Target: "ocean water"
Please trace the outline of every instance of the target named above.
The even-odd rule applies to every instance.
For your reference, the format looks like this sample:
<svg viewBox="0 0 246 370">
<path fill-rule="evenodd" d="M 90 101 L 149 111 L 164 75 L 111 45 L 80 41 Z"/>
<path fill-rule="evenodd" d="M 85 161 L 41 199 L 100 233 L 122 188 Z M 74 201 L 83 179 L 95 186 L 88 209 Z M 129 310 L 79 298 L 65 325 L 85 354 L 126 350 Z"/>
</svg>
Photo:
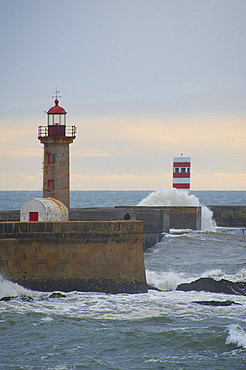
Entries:
<svg viewBox="0 0 246 370">
<path fill-rule="evenodd" d="M 246 236 L 243 232 L 243 228 L 237 229 L 217 228 L 211 220 L 211 215 L 203 205 L 205 231 L 173 230 L 168 234 L 164 234 L 161 242 L 145 252 L 145 263 L 147 280 L 150 285 L 161 291 L 151 289 L 145 294 L 114 294 L 72 292 L 66 293 L 64 298 L 49 298 L 51 292 L 32 291 L 0 278 L 0 297 L 13 296 L 19 297 L 8 302 L 0 301 L 0 369 L 158 369 L 246 369 L 246 297 L 221 293 L 195 292 L 184 292 L 175 290 L 178 284 L 195 280 L 201 277 L 211 277 L 218 280 L 222 278 L 234 281 L 246 281 Z M 223 204 L 246 205 L 246 192 L 192 192 L 195 198 L 183 199 L 181 195 L 167 189 L 160 189 L 155 192 L 144 191 L 128 192 L 71 192 L 71 207 L 111 206 L 120 205 L 155 204 L 197 202 L 204 205 Z M 0 209 L 19 209 L 24 202 L 42 193 L 30 192 L 0 192 Z M 193 302 L 205 300 L 233 300 L 237 305 L 215 307 L 198 304 Z M 23 300 L 20 296 L 29 296 L 34 300 Z"/>
</svg>

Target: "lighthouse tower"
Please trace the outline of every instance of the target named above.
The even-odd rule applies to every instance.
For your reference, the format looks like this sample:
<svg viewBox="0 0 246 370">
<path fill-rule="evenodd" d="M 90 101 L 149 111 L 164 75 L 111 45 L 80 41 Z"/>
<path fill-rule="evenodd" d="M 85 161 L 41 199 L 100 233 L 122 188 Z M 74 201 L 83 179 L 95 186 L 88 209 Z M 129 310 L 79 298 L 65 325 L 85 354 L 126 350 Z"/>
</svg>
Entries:
<svg viewBox="0 0 246 370">
<path fill-rule="evenodd" d="M 181 153 L 181 157 L 174 157 L 173 160 L 173 187 L 177 189 L 185 190 L 189 192 L 190 190 L 190 177 L 191 171 L 190 173 L 191 163 L 191 157 L 184 157 Z"/>
<path fill-rule="evenodd" d="M 73 143 L 76 136 L 76 126 L 66 126 L 66 118 L 67 112 L 59 104 L 56 93 L 55 105 L 47 111 L 47 126 L 39 126 L 38 134 L 38 138 L 44 146 L 43 175 L 43 198 L 53 198 L 61 202 L 67 206 L 69 211 L 70 203 L 70 185 L 69 162 L 69 144 Z"/>
</svg>

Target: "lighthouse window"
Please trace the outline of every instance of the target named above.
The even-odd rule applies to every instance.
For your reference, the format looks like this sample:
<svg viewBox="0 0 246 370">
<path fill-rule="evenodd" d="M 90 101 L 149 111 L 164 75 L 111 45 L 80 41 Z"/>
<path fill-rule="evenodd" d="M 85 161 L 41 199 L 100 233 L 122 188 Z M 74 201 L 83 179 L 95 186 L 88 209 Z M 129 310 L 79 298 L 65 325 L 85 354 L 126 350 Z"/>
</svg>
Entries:
<svg viewBox="0 0 246 370">
<path fill-rule="evenodd" d="M 48 164 L 54 164 L 55 162 L 55 154 L 51 153 L 48 153 Z"/>
<path fill-rule="evenodd" d="M 185 173 L 185 171 L 186 173 L 185 168 L 181 168 L 181 173 Z"/>
<path fill-rule="evenodd" d="M 55 113 L 54 118 L 54 123 L 55 125 L 59 125 L 60 123 L 60 115 L 56 115 Z"/>
<path fill-rule="evenodd" d="M 179 172 L 179 168 L 175 168 L 175 173 L 178 173 Z"/>
<path fill-rule="evenodd" d="M 48 180 L 48 189 L 46 190 L 50 191 L 53 191 L 54 189 L 54 180 Z"/>
<path fill-rule="evenodd" d="M 190 167 L 188 167 L 187 170 L 188 173 L 190 173 Z"/>
<path fill-rule="evenodd" d="M 65 115 L 61 115 L 61 123 L 60 121 L 61 125 L 65 125 L 65 118 L 66 116 Z"/>
<path fill-rule="evenodd" d="M 48 115 L 48 124 L 51 125 L 53 124 L 53 115 Z"/>
</svg>

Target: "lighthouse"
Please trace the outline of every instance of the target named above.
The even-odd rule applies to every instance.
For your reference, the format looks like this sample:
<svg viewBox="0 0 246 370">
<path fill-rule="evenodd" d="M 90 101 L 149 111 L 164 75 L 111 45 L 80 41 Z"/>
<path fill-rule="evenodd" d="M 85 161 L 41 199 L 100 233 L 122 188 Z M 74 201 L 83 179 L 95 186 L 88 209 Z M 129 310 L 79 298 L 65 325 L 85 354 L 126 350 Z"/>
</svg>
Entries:
<svg viewBox="0 0 246 370">
<path fill-rule="evenodd" d="M 191 170 L 190 172 L 191 164 L 191 157 L 185 157 L 184 158 L 182 153 L 180 157 L 174 157 L 173 160 L 173 187 L 177 189 L 185 190 L 189 192 L 190 190 L 190 178 Z"/>
<path fill-rule="evenodd" d="M 43 169 L 43 198 L 52 198 L 62 202 L 69 210 L 70 206 L 70 186 L 69 153 L 69 146 L 74 140 L 76 136 L 76 126 L 66 126 L 66 119 L 67 113 L 65 109 L 59 105 L 59 101 L 57 98 L 57 91 L 56 93 L 55 105 L 47 111 L 47 126 L 39 126 L 38 133 L 38 138 L 44 146 Z"/>
</svg>

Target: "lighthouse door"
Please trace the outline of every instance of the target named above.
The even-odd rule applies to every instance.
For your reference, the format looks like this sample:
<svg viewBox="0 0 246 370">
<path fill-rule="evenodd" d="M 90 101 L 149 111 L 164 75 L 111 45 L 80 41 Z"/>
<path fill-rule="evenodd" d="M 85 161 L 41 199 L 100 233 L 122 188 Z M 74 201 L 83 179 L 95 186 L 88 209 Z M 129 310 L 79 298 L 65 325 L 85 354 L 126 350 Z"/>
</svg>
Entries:
<svg viewBox="0 0 246 370">
<path fill-rule="evenodd" d="M 29 221 L 38 221 L 38 212 L 29 212 Z"/>
</svg>

